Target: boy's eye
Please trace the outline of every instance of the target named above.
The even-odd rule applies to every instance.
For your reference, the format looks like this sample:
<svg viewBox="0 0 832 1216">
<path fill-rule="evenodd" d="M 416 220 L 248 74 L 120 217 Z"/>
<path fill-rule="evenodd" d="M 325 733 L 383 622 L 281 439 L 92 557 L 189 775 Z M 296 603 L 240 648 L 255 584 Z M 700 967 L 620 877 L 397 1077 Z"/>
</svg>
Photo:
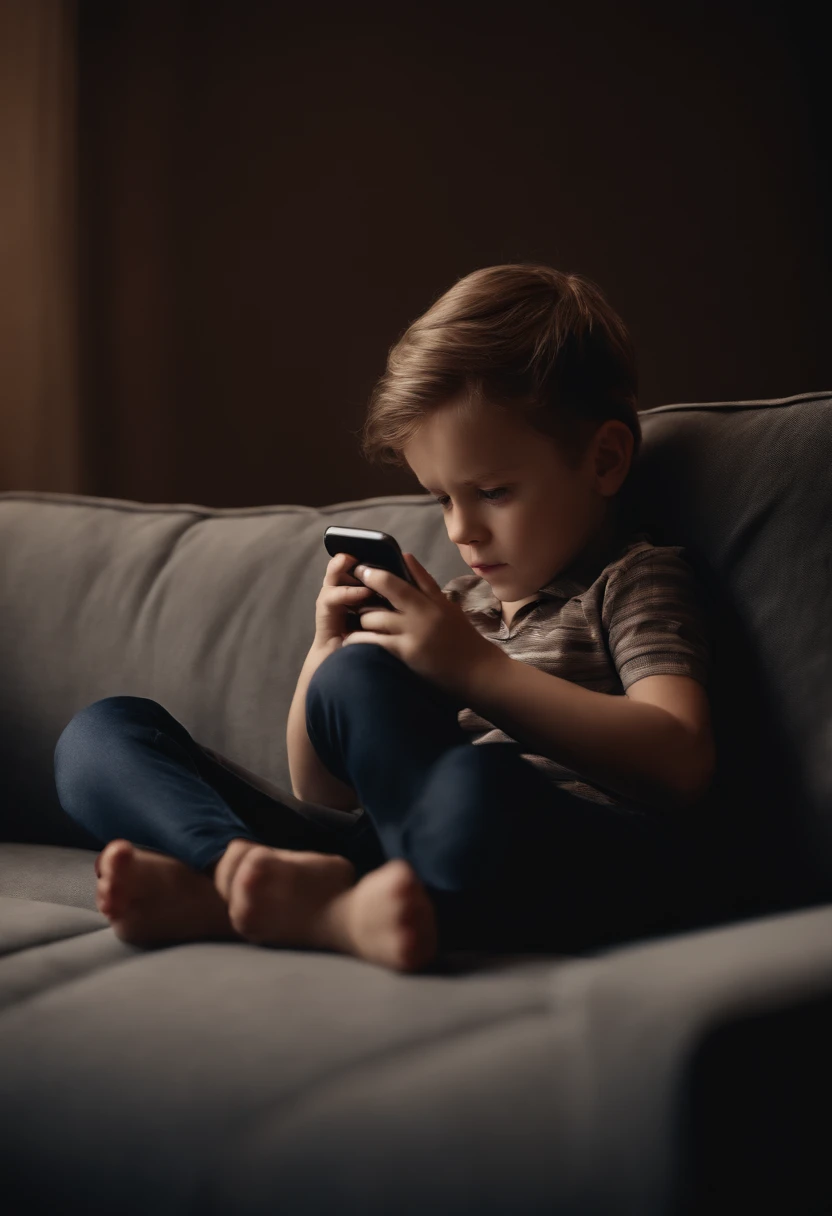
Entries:
<svg viewBox="0 0 832 1216">
<path fill-rule="evenodd" d="M 497 501 L 508 492 L 506 488 L 497 488 L 492 490 L 485 490 L 479 491 L 488 501 Z M 435 500 L 444 508 L 449 501 L 448 496 L 437 496 Z"/>
</svg>

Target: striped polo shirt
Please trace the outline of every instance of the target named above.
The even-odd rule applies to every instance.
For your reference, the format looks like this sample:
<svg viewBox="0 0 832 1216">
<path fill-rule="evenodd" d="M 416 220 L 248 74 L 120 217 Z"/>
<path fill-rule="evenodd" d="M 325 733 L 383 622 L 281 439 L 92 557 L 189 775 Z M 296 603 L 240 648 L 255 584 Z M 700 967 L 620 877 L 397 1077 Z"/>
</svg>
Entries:
<svg viewBox="0 0 832 1216">
<path fill-rule="evenodd" d="M 513 658 L 597 692 L 619 695 L 643 677 L 661 674 L 687 675 L 708 686 L 711 660 L 710 635 L 697 580 L 679 545 L 655 545 L 648 533 L 616 524 L 587 547 L 569 567 L 539 589 L 536 600 L 519 608 L 508 627 L 502 619 L 502 606 L 483 576 L 468 574 L 452 578 L 441 590 L 451 601 L 459 604 L 480 634 Z M 557 786 L 573 794 L 609 805 L 634 802 L 545 756 L 522 753 Z M 459 726 L 472 735 L 471 743 L 517 742 L 468 707 L 458 711 Z"/>
</svg>

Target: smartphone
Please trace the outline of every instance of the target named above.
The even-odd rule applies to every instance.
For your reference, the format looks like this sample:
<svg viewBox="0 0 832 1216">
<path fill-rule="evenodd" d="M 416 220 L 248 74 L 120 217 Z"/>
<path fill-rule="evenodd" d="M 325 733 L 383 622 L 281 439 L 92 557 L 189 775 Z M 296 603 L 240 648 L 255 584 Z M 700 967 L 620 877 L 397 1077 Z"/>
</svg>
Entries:
<svg viewBox="0 0 832 1216">
<path fill-rule="evenodd" d="M 343 551 L 356 557 L 356 563 L 387 570 L 414 586 L 417 586 L 405 562 L 399 545 L 395 538 L 384 532 L 375 530 L 335 526 L 328 526 L 324 533 L 324 544 L 331 557 Z M 358 608 L 347 613 L 347 618 L 354 617 L 360 619 L 364 612 L 380 607 L 395 611 L 392 604 L 384 597 L 374 592 Z M 347 571 L 353 575 L 355 565 Z M 350 621 L 351 626 L 356 627 L 355 622 Z"/>
</svg>

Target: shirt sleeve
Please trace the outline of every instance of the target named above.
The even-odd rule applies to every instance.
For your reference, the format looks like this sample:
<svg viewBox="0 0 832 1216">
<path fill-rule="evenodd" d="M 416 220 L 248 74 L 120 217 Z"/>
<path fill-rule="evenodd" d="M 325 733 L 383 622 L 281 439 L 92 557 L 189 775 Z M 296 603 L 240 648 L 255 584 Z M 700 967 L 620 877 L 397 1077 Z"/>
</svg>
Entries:
<svg viewBox="0 0 832 1216">
<path fill-rule="evenodd" d="M 711 642 L 702 593 L 691 566 L 682 556 L 684 546 L 651 546 L 636 552 L 612 573 L 605 589 L 602 611 L 602 619 L 613 661 L 624 689 L 649 675 L 674 674 L 690 676 L 707 687 L 711 673 Z"/>
</svg>

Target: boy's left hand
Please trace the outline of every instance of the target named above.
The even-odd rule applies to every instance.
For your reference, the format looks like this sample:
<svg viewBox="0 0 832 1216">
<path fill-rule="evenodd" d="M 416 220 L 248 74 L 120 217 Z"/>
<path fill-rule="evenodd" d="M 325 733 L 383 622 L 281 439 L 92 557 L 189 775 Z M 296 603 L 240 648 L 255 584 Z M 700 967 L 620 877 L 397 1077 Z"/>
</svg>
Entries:
<svg viewBox="0 0 832 1216">
<path fill-rule="evenodd" d="M 362 628 L 344 637 L 343 645 L 371 642 L 381 645 L 397 656 L 413 670 L 465 704 L 469 682 L 481 668 L 504 657 L 469 621 L 459 605 L 450 601 L 433 578 L 421 565 L 412 553 L 404 553 L 403 557 L 418 587 L 414 588 L 403 579 L 381 568 L 357 566 L 353 571 L 355 577 L 390 602 L 397 612 L 380 607 L 365 611 L 361 614 Z"/>
</svg>

